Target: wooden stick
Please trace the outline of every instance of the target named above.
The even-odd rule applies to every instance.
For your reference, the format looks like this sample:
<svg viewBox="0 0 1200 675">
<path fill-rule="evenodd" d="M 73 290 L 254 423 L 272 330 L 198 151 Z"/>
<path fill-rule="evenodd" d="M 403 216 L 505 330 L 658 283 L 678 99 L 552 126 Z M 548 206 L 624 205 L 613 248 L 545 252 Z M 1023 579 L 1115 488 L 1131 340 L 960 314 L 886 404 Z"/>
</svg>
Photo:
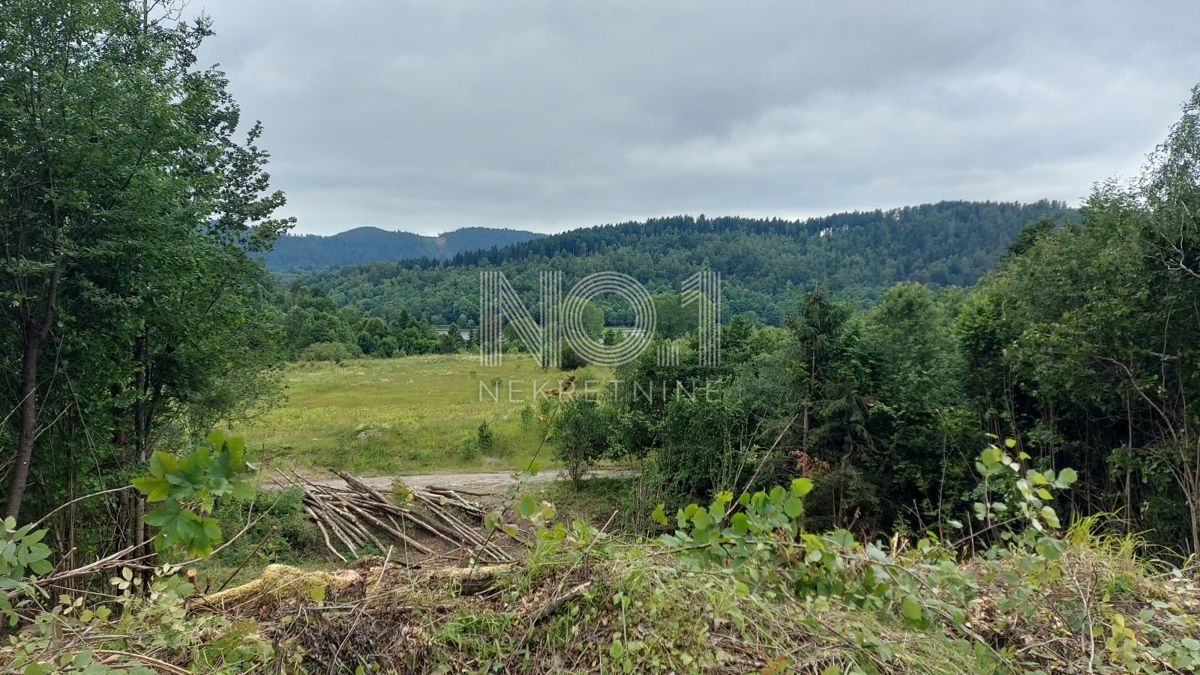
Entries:
<svg viewBox="0 0 1200 675">
<path fill-rule="evenodd" d="M 329 534 L 321 520 L 311 508 L 307 505 L 303 505 L 304 510 L 315 523 L 321 531 L 326 547 L 338 558 L 344 563 L 348 561 L 341 554 L 332 545 L 329 536 Z"/>
</svg>

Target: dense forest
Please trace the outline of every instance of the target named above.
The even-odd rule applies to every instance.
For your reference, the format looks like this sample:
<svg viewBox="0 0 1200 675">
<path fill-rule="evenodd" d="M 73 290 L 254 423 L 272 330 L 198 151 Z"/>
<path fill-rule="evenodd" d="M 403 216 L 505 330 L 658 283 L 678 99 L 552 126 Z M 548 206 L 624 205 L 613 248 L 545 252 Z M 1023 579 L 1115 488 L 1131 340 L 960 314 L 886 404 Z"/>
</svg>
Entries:
<svg viewBox="0 0 1200 675">
<path fill-rule="evenodd" d="M 491 228 L 463 228 L 447 232 L 435 237 L 418 235 L 400 231 L 389 231 L 371 227 L 360 227 L 329 236 L 285 234 L 278 238 L 271 250 L 263 255 L 267 268 L 277 271 L 301 271 L 361 264 L 379 261 L 394 261 L 418 258 L 438 260 L 447 259 L 466 252 L 496 248 L 531 240 L 541 236 L 535 233 L 509 229 Z"/>
<path fill-rule="evenodd" d="M 1071 220 L 1076 213 L 1059 203 L 942 202 L 934 204 L 860 213 L 847 213 L 801 221 L 680 216 L 576 230 L 494 250 L 463 253 L 446 262 L 423 260 L 373 264 L 315 273 L 305 281 L 326 293 L 335 303 L 392 321 L 403 312 L 435 324 L 457 323 L 473 325 L 477 320 L 479 270 L 501 268 L 520 293 L 535 289 L 538 270 L 562 269 L 568 284 L 596 271 L 618 270 L 636 278 L 653 293 L 676 292 L 681 281 L 705 266 L 723 274 L 726 315 L 751 312 L 766 323 L 779 325 L 805 290 L 821 286 L 837 297 L 867 302 L 877 299 L 892 284 L 908 280 L 936 287 L 972 285 L 994 262 L 1026 223 L 1041 219 Z M 609 324 L 629 324 L 628 308 L 616 303 L 604 306 Z"/>
</svg>

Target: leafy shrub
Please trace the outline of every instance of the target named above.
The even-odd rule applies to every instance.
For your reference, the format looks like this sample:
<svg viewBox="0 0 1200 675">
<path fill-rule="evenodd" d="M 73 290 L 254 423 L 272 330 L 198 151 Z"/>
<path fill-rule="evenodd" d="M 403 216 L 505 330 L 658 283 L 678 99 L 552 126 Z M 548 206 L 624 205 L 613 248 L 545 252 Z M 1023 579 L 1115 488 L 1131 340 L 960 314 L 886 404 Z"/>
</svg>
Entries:
<svg viewBox="0 0 1200 675">
<path fill-rule="evenodd" d="M 240 529 L 248 523 L 254 523 L 241 538 L 233 542 L 209 560 L 224 565 L 241 565 L 249 559 L 249 565 L 255 567 L 271 563 L 296 562 L 323 556 L 322 544 L 319 532 L 308 519 L 303 508 L 301 488 L 293 486 L 263 494 L 253 499 L 228 499 L 219 504 L 213 513 L 213 517 L 230 529 Z"/>
<path fill-rule="evenodd" d="M 217 430 L 208 436 L 207 442 L 181 458 L 163 451 L 154 452 L 149 463 L 149 475 L 132 479 L 132 483 L 150 504 L 159 504 L 145 515 L 145 522 L 160 529 L 153 541 L 157 550 L 180 549 L 193 556 L 206 556 L 224 539 L 218 520 L 211 515 L 219 497 L 247 499 L 255 493 L 251 479 L 254 473 L 246 461 L 244 441 L 236 437 L 227 439 Z"/>
<path fill-rule="evenodd" d="M 610 416 L 607 408 L 600 405 L 597 401 L 580 398 L 560 400 L 554 423 L 553 445 L 555 457 L 562 462 L 572 482 L 577 486 L 592 464 L 607 453 Z"/>
<path fill-rule="evenodd" d="M 33 523 L 18 527 L 14 518 L 9 517 L 0 522 L 0 618 L 5 618 L 12 626 L 19 620 L 9 596 L 19 594 L 29 596 L 36 590 L 28 582 L 29 575 L 45 575 L 54 568 L 50 562 L 51 549 L 42 540 L 48 531 L 43 529 L 35 531 Z"/>
<path fill-rule="evenodd" d="M 468 435 L 461 438 L 455 447 L 455 452 L 459 460 L 463 462 L 469 462 L 479 458 L 482 453 L 477 435 Z"/>
<path fill-rule="evenodd" d="M 494 453 L 496 449 L 496 439 L 495 434 L 486 421 L 482 421 L 477 429 L 476 439 L 480 452 L 486 455 L 490 455 Z"/>
<path fill-rule="evenodd" d="M 465 462 L 475 460 L 481 456 L 498 457 L 507 455 L 510 451 L 510 446 L 506 439 L 499 437 L 488 422 L 483 421 L 478 426 L 475 434 L 464 436 L 460 439 L 455 447 L 455 451 L 460 460 Z"/>
<path fill-rule="evenodd" d="M 588 362 L 569 345 L 564 345 L 562 351 L 560 364 L 562 370 L 567 371 L 576 370 L 587 366 Z"/>
<path fill-rule="evenodd" d="M 4 672 L 45 673 L 152 673 L 144 655 L 154 653 L 157 658 L 149 663 L 172 665 L 169 672 L 182 671 L 220 673 L 254 672 L 266 664 L 292 662 L 286 654 L 276 654 L 271 644 L 258 633 L 254 623 L 212 612 L 189 612 L 186 600 L 194 595 L 195 587 L 171 566 L 157 568 L 148 584 L 129 568 L 123 568 L 109 583 L 120 595 L 89 604 L 86 596 L 60 596 L 56 605 L 41 613 L 23 629 L 21 639 L 10 638 Z M 189 665 L 187 669 L 176 667 L 171 662 Z"/>
<path fill-rule="evenodd" d="M 339 342 L 319 342 L 309 345 L 301 354 L 299 358 L 303 361 L 317 362 L 324 361 L 339 363 L 361 355 L 361 349 L 357 346 Z"/>
</svg>

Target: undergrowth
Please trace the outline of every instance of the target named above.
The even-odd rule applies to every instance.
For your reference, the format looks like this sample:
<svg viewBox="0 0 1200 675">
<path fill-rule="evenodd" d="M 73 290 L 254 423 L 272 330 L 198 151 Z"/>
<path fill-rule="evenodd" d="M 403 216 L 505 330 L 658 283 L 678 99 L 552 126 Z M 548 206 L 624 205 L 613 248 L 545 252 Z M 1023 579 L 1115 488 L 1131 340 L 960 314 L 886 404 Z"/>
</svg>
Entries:
<svg viewBox="0 0 1200 675">
<path fill-rule="evenodd" d="M 976 533 L 951 542 L 928 532 L 920 538 L 862 542 L 845 530 L 814 534 L 803 527 L 805 498 L 812 485 L 806 479 L 752 494 L 720 493 L 708 505 L 692 504 L 669 517 L 660 507 L 652 516 L 670 530 L 656 540 L 610 534 L 580 519 L 569 524 L 553 519 L 553 506 L 520 492 L 489 521 L 500 532 L 522 517 L 533 532 L 525 559 L 519 565 L 473 568 L 450 575 L 370 561 L 347 573 L 352 582 L 290 594 L 266 593 L 256 603 L 218 610 L 198 602 L 190 585 L 171 570 L 160 570 L 150 593 L 138 592 L 139 577 L 127 573 L 113 580 L 119 594 L 108 600 L 27 595 L 12 612 L 28 621 L 3 652 L 11 667 L 30 672 L 98 672 L 115 667 L 237 672 L 265 668 L 327 672 L 802 672 L 821 673 L 1194 672 L 1200 665 L 1200 591 L 1191 566 L 1179 567 L 1147 557 L 1145 543 L 1099 517 L 1075 520 L 1063 529 L 1053 508 L 1055 493 L 1070 487 L 1073 472 L 1039 473 L 994 445 L 979 458 L 985 497 L 975 508 Z"/>
</svg>

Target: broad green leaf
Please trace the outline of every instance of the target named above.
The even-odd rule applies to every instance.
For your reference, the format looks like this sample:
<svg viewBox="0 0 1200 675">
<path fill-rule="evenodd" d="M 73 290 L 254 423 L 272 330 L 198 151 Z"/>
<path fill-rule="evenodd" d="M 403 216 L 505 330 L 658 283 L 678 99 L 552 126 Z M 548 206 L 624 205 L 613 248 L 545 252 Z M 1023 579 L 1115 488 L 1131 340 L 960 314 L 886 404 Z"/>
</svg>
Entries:
<svg viewBox="0 0 1200 675">
<path fill-rule="evenodd" d="M 232 489 L 231 496 L 236 499 L 241 500 L 247 500 L 255 496 L 256 490 L 253 483 L 246 481 L 237 481 L 232 484 Z"/>
<path fill-rule="evenodd" d="M 145 476 L 132 479 L 131 484 L 150 502 L 157 502 L 165 500 L 169 495 L 171 486 L 167 481 L 160 477 L 152 476 Z"/>
<path fill-rule="evenodd" d="M 174 469 L 178 466 L 178 459 L 175 455 L 162 451 L 155 451 L 151 456 L 148 469 L 151 475 L 161 478 L 165 477 L 166 473 Z"/>
<path fill-rule="evenodd" d="M 801 477 L 793 480 L 791 484 L 791 491 L 793 495 L 800 497 L 807 495 L 813 488 L 813 482 L 807 478 Z"/>
<path fill-rule="evenodd" d="M 730 520 L 732 529 L 739 534 L 744 534 L 748 529 L 749 518 L 745 513 L 740 511 L 731 516 Z"/>
<path fill-rule="evenodd" d="M 528 518 L 537 513 L 540 507 L 538 501 L 532 495 L 526 494 L 521 496 L 516 505 L 517 512 L 524 518 Z"/>
<path fill-rule="evenodd" d="M 665 514 L 665 504 L 661 502 L 656 505 L 656 506 L 650 517 L 657 523 L 662 526 L 666 526 L 668 524 L 668 520 Z"/>
<path fill-rule="evenodd" d="M 1052 507 L 1048 506 L 1044 506 L 1041 510 L 1042 517 L 1051 528 L 1057 529 L 1061 527 L 1060 522 L 1056 513 Z"/>
</svg>

